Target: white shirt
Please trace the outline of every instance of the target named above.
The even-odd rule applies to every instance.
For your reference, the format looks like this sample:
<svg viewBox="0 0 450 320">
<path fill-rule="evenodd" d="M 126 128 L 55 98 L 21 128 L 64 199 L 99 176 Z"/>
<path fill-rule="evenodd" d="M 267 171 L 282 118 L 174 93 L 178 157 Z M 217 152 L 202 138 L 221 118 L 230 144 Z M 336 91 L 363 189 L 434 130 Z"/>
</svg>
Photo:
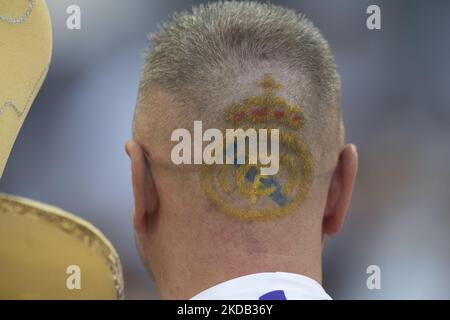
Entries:
<svg viewBox="0 0 450 320">
<path fill-rule="evenodd" d="M 270 272 L 268 273 L 257 273 L 236 278 L 216 285 L 194 296 L 191 300 L 331 300 L 331 298 L 325 291 L 319 283 L 308 277 L 292 273 L 278 272 Z"/>
</svg>

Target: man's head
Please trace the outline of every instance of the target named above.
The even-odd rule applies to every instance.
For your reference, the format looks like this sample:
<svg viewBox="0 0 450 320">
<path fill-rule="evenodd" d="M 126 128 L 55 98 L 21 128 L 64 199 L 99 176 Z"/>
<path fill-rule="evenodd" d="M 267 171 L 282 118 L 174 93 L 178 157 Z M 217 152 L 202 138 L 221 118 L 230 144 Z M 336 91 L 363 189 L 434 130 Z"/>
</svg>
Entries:
<svg viewBox="0 0 450 320">
<path fill-rule="evenodd" d="M 139 250 L 144 261 L 149 268 L 163 297 L 187 297 L 211 285 L 235 276 L 264 271 L 284 271 L 305 274 L 320 281 L 321 251 L 325 234 L 332 235 L 340 230 L 350 201 L 357 165 L 356 149 L 351 145 L 345 146 L 340 106 L 340 83 L 332 55 L 320 32 L 303 16 L 278 6 L 249 2 L 220 2 L 197 7 L 191 11 L 176 15 L 151 38 L 153 46 L 146 55 L 134 122 L 133 140 L 127 144 L 127 151 L 132 161 L 133 183 L 135 198 L 134 222 Z M 171 140 L 173 131 L 180 128 L 187 128 L 195 141 L 194 121 L 202 121 L 203 130 L 214 128 L 225 133 L 228 128 L 278 129 L 280 133 L 280 169 L 278 175 L 261 176 L 259 166 L 238 165 L 174 164 L 171 156 L 175 142 Z M 185 288 L 188 282 L 192 290 Z"/>
</svg>

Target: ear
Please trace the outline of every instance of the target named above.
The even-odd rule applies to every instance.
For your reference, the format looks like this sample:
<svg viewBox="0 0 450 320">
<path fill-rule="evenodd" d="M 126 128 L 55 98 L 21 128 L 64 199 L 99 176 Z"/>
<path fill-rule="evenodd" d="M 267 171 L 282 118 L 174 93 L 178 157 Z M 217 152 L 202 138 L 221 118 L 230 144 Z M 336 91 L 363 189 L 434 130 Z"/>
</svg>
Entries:
<svg viewBox="0 0 450 320">
<path fill-rule="evenodd" d="M 338 233 L 341 229 L 343 225 L 351 199 L 358 167 L 358 157 L 356 147 L 352 144 L 346 146 L 340 154 L 337 166 L 335 170 L 330 184 L 322 227 L 324 235 L 332 236 Z"/>
<path fill-rule="evenodd" d="M 132 177 L 132 181 L 134 196 L 134 224 L 135 232 L 138 234 L 146 233 L 148 230 L 149 224 L 157 214 L 158 208 L 158 196 L 151 171 L 150 165 L 141 146 L 135 140 L 131 140 L 126 143 L 125 149 L 131 161 Z"/>
</svg>

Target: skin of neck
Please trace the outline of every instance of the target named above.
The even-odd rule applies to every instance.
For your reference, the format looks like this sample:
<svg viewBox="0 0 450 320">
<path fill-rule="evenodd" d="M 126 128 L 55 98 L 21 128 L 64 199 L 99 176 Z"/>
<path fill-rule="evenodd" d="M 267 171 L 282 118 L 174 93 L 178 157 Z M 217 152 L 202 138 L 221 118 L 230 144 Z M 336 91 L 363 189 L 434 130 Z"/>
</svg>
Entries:
<svg viewBox="0 0 450 320">
<path fill-rule="evenodd" d="M 179 208 L 169 208 L 170 212 L 158 212 L 159 216 L 147 233 L 138 236 L 138 247 L 141 257 L 151 274 L 161 299 L 188 299 L 213 286 L 238 277 L 263 272 L 289 272 L 309 277 L 321 283 L 321 255 L 323 247 L 320 220 L 299 223 L 299 217 L 295 214 L 279 220 L 264 222 L 252 222 L 232 221 L 224 215 L 217 212 L 188 212 L 180 206 Z M 212 214 L 216 220 L 210 219 Z"/>
</svg>

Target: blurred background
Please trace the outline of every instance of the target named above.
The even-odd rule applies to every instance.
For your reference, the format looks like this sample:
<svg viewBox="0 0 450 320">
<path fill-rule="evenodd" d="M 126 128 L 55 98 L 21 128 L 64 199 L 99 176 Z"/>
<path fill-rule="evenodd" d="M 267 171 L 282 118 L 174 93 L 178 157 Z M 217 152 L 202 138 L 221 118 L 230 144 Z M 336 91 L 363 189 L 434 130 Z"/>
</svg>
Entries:
<svg viewBox="0 0 450 320">
<path fill-rule="evenodd" d="M 342 97 L 348 141 L 358 144 L 360 158 L 360 171 L 347 222 L 341 234 L 328 242 L 324 257 L 324 287 L 334 299 L 363 299 L 450 298 L 450 60 L 448 56 L 450 49 L 450 1 L 357 1 L 307 0 L 301 1 L 270 1 L 305 13 L 323 33 L 328 40 L 335 56 L 342 81 Z M 152 283 L 140 263 L 134 244 L 132 224 L 132 194 L 129 164 L 123 146 L 131 134 L 131 123 L 135 104 L 143 50 L 147 47 L 146 36 L 172 13 L 205 1 L 168 0 L 160 1 L 134 0 L 47 0 L 53 21 L 54 37 L 54 53 L 49 75 L 19 135 L 0 185 L 0 191 L 31 198 L 61 207 L 94 223 L 113 243 L 121 256 L 126 280 L 126 299 L 151 299 L 156 297 Z M 381 6 L 381 30 L 368 30 L 366 26 L 366 9 L 371 3 Z M 73 4 L 81 6 L 82 30 L 66 29 L 67 7 Z M 381 269 L 381 290 L 368 290 L 366 284 L 368 265 L 378 265 Z"/>
</svg>

